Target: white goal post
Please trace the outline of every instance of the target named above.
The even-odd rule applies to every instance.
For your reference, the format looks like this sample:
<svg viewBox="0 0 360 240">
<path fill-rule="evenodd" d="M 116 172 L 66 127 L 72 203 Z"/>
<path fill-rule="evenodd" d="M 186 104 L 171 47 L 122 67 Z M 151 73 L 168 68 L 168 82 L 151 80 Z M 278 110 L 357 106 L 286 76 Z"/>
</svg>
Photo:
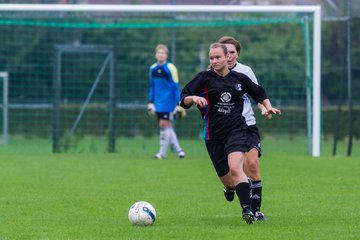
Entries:
<svg viewBox="0 0 360 240">
<path fill-rule="evenodd" d="M 57 11 L 68 12 L 160 12 L 213 12 L 236 13 L 307 13 L 313 15 L 313 54 L 312 58 L 313 62 L 313 70 L 312 75 L 313 83 L 312 120 L 312 144 L 311 153 L 313 157 L 320 157 L 321 127 L 321 73 L 321 5 L 281 5 L 283 6 L 274 5 L 270 6 L 252 5 L 245 6 L 241 5 L 65 5 L 43 4 L 0 4 L 0 11 L 40 11 L 53 12 Z"/>
<path fill-rule="evenodd" d="M 8 72 L 0 72 L 0 84 L 2 79 L 3 83 L 2 82 L 3 88 L 3 98 L 1 106 L 2 106 L 3 112 L 3 124 L 2 129 L 3 127 L 2 139 L 0 139 L 0 144 L 7 144 L 8 142 L 8 95 L 9 83 L 8 78 L 9 80 Z"/>
</svg>

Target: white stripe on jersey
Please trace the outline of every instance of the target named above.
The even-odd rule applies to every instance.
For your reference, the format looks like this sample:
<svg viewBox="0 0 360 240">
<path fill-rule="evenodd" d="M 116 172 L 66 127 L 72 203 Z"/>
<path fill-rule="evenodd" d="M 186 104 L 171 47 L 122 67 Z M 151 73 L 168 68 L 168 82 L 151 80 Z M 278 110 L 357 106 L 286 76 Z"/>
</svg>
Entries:
<svg viewBox="0 0 360 240">
<path fill-rule="evenodd" d="M 243 96 L 244 103 L 242 115 L 243 115 L 245 119 L 248 126 L 255 125 L 256 123 L 255 117 L 254 114 L 249 97 L 245 94 Z M 257 78 L 256 77 L 254 73 L 250 67 L 245 65 L 238 62 L 237 62 L 235 67 L 231 70 L 247 75 L 254 83 L 258 84 Z"/>
</svg>

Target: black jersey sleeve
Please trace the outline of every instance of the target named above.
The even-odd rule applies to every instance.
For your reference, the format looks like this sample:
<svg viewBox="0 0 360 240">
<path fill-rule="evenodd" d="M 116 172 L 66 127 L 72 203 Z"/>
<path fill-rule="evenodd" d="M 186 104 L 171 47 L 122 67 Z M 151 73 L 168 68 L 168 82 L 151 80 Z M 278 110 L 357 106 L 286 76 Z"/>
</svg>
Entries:
<svg viewBox="0 0 360 240">
<path fill-rule="evenodd" d="M 259 85 L 254 83 L 247 75 L 235 72 L 234 72 L 240 80 L 242 85 L 242 87 L 245 93 L 248 93 L 257 103 L 261 103 L 266 99 L 268 98 L 266 92 L 264 88 Z"/>
<path fill-rule="evenodd" d="M 202 94 L 204 90 L 205 84 L 205 79 L 206 81 L 205 75 L 206 77 L 206 71 L 205 71 L 197 74 L 190 82 L 186 84 L 181 93 L 180 99 L 180 104 L 183 108 L 187 108 L 191 107 L 189 106 L 184 105 L 184 99 L 188 96 L 194 96 L 192 95 L 198 96 Z"/>
</svg>

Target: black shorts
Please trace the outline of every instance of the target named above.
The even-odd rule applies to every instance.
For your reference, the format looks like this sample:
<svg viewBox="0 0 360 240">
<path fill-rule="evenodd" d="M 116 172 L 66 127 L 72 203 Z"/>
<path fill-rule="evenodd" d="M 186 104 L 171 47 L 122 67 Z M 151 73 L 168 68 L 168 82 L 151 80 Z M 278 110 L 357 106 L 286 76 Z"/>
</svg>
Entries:
<svg viewBox="0 0 360 240">
<path fill-rule="evenodd" d="M 237 130 L 232 132 L 229 136 L 224 139 L 209 140 L 205 141 L 206 147 L 209 155 L 211 159 L 218 176 L 221 177 L 225 175 L 229 172 L 228 155 L 233 152 L 243 152 L 243 153 L 247 152 L 253 148 L 252 144 L 253 140 L 249 141 L 249 138 L 252 138 L 253 135 L 255 136 L 255 134 L 251 134 L 250 133 L 249 129 L 244 129 L 242 130 Z"/>
<path fill-rule="evenodd" d="M 252 125 L 247 128 L 248 136 L 248 140 L 251 146 L 257 150 L 258 152 L 258 153 L 260 159 L 262 152 L 261 154 L 261 149 L 260 136 L 259 131 L 256 125 Z"/>
<path fill-rule="evenodd" d="M 174 113 L 172 112 L 156 112 L 158 118 L 160 121 L 160 119 L 172 121 L 174 120 Z"/>
</svg>

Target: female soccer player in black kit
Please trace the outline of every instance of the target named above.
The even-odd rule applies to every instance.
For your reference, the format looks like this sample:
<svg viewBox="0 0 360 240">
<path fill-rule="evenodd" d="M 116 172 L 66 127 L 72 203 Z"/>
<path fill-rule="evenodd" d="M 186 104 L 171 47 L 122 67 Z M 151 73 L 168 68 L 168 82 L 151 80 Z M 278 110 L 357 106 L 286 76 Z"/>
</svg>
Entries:
<svg viewBox="0 0 360 240">
<path fill-rule="evenodd" d="M 225 45 L 219 43 L 215 43 L 210 46 L 209 57 L 211 69 L 197 74 L 194 79 L 187 84 L 182 91 L 181 96 L 181 107 L 188 108 L 194 104 L 200 109 L 202 117 L 204 121 L 204 135 L 206 147 L 215 169 L 221 181 L 232 181 L 243 210 L 242 216 L 245 221 L 250 224 L 255 220 L 250 204 L 250 188 L 247 177 L 244 172 L 243 167 L 243 156 L 245 152 L 249 151 L 252 147 L 247 137 L 246 122 L 242 114 L 243 108 L 243 94 L 248 93 L 256 101 L 264 105 L 269 114 L 281 114 L 280 110 L 273 108 L 269 100 L 264 89 L 260 86 L 252 82 L 246 75 L 229 70 L 228 67 L 227 49 Z"/>
</svg>

